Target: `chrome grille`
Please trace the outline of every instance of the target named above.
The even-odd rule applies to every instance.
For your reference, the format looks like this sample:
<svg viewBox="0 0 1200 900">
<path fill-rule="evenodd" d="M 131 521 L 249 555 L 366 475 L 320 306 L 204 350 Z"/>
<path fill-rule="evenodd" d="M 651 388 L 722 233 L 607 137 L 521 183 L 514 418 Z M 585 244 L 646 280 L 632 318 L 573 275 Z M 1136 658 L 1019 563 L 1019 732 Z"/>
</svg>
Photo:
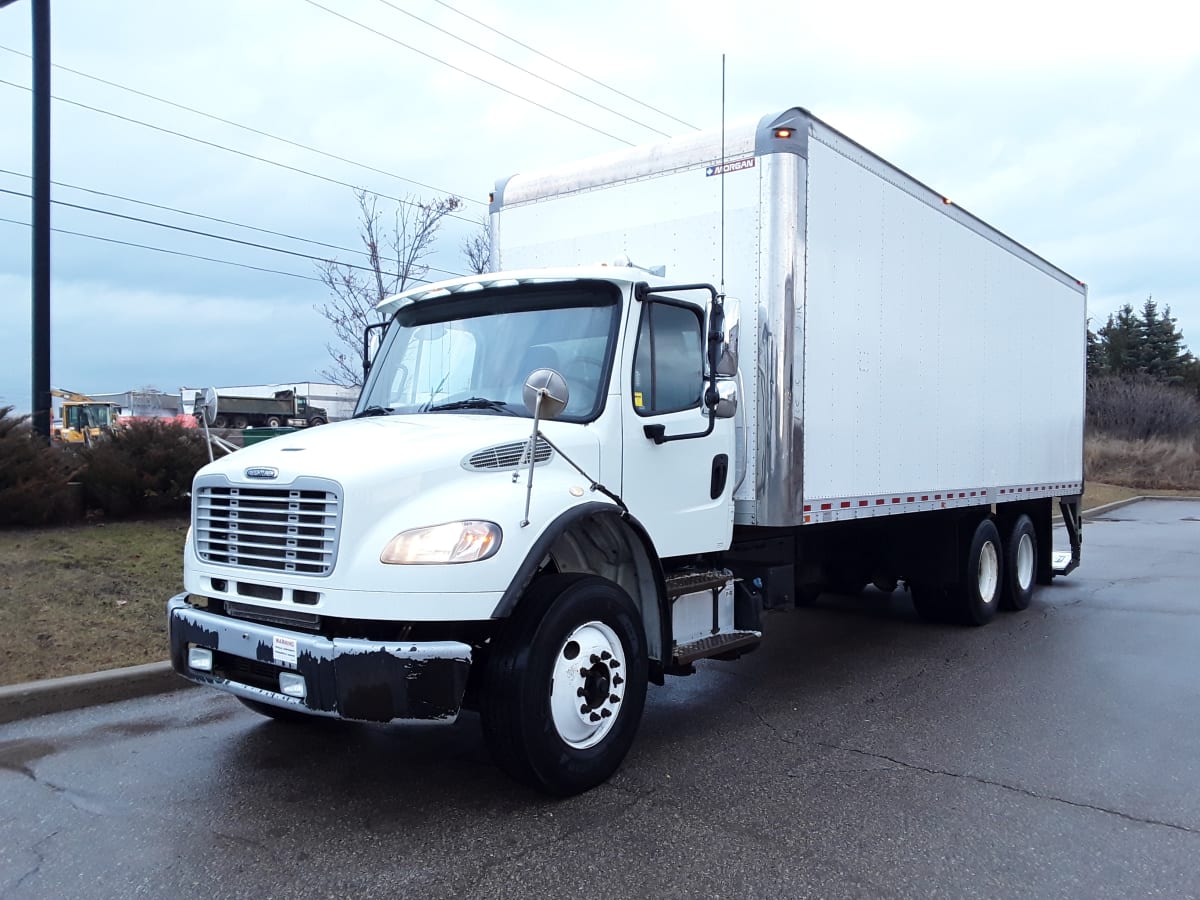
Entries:
<svg viewBox="0 0 1200 900">
<path fill-rule="evenodd" d="M 329 482 L 295 483 L 287 487 L 233 486 L 221 479 L 222 484 L 202 484 L 197 486 L 194 501 L 195 548 L 200 559 L 209 563 L 285 573 L 327 576 L 334 568 L 338 539 L 341 498 L 336 486 Z"/>
<path fill-rule="evenodd" d="M 464 461 L 464 467 L 469 469 L 484 470 L 513 469 L 529 464 L 527 453 L 529 441 L 522 441 L 488 447 L 475 452 Z M 543 463 L 551 458 L 553 451 L 548 442 L 539 437 L 535 452 L 535 463 Z"/>
</svg>

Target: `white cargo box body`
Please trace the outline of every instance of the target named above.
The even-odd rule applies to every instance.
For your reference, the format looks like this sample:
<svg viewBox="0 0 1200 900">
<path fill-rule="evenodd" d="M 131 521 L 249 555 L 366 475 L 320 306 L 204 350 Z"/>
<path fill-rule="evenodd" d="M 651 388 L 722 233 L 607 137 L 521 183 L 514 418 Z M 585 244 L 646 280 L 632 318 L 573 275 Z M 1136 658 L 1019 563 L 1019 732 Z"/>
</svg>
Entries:
<svg viewBox="0 0 1200 900">
<path fill-rule="evenodd" d="M 505 269 L 601 262 L 625 255 L 638 266 L 664 266 L 671 281 L 721 283 L 723 241 L 725 291 L 741 301 L 741 447 L 746 476 L 736 494 L 738 524 L 788 526 L 1081 492 L 1085 376 L 1086 288 L 1075 279 L 799 108 L 746 125 L 719 132 L 701 133 L 499 183 L 492 204 L 494 265 Z"/>
</svg>

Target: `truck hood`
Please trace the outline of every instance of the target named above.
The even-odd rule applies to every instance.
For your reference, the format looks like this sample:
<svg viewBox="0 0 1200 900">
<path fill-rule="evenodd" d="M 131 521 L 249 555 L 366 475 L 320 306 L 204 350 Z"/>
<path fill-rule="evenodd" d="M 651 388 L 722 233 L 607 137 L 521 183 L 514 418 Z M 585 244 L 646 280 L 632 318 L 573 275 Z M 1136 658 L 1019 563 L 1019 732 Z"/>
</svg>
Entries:
<svg viewBox="0 0 1200 900">
<path fill-rule="evenodd" d="M 224 474 L 232 483 L 286 485 L 301 476 L 328 477 L 348 487 L 352 484 L 386 485 L 393 501 L 397 500 L 396 476 L 414 476 L 451 468 L 460 470 L 465 460 L 480 450 L 529 440 L 533 425 L 531 419 L 483 414 L 445 413 L 439 414 L 377 416 L 306 429 L 258 443 L 218 460 L 201 470 L 201 474 Z M 587 429 L 576 424 L 542 422 L 542 431 L 569 455 L 578 452 L 582 460 L 595 461 L 599 443 Z M 245 474 L 252 469 L 276 470 L 273 476 L 253 478 Z M 419 479 L 413 477 L 410 490 L 420 490 Z"/>
</svg>

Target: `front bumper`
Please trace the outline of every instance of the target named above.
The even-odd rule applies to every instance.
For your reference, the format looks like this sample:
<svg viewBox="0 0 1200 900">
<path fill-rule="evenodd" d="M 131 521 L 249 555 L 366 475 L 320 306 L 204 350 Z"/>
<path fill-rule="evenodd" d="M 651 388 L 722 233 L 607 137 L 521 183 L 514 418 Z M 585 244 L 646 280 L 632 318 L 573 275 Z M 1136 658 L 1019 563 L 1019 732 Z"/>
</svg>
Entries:
<svg viewBox="0 0 1200 900">
<path fill-rule="evenodd" d="M 455 721 L 461 704 L 471 663 L 471 646 L 455 641 L 400 643 L 324 637 L 214 614 L 188 605 L 185 592 L 170 599 L 167 605 L 172 665 L 178 673 L 192 681 L 221 689 L 240 697 L 311 714 L 361 720 L 385 722 L 394 719 Z M 305 691 L 303 699 L 280 692 L 279 675 L 285 673 L 303 676 Z M 200 648 L 212 651 L 212 671 L 200 671 L 189 666 L 189 649 Z"/>
</svg>

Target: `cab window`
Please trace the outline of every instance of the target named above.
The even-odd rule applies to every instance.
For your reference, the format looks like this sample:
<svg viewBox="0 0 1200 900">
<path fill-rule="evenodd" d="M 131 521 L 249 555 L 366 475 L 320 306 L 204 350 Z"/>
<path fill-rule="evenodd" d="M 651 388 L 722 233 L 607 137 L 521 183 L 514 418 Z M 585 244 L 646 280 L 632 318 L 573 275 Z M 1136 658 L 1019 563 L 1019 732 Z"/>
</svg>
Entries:
<svg viewBox="0 0 1200 900">
<path fill-rule="evenodd" d="M 633 405 L 640 415 L 649 415 L 690 409 L 700 406 L 703 384 L 702 320 L 699 310 L 692 306 L 654 300 L 646 302 L 643 309 L 635 354 L 633 381 Z"/>
</svg>

